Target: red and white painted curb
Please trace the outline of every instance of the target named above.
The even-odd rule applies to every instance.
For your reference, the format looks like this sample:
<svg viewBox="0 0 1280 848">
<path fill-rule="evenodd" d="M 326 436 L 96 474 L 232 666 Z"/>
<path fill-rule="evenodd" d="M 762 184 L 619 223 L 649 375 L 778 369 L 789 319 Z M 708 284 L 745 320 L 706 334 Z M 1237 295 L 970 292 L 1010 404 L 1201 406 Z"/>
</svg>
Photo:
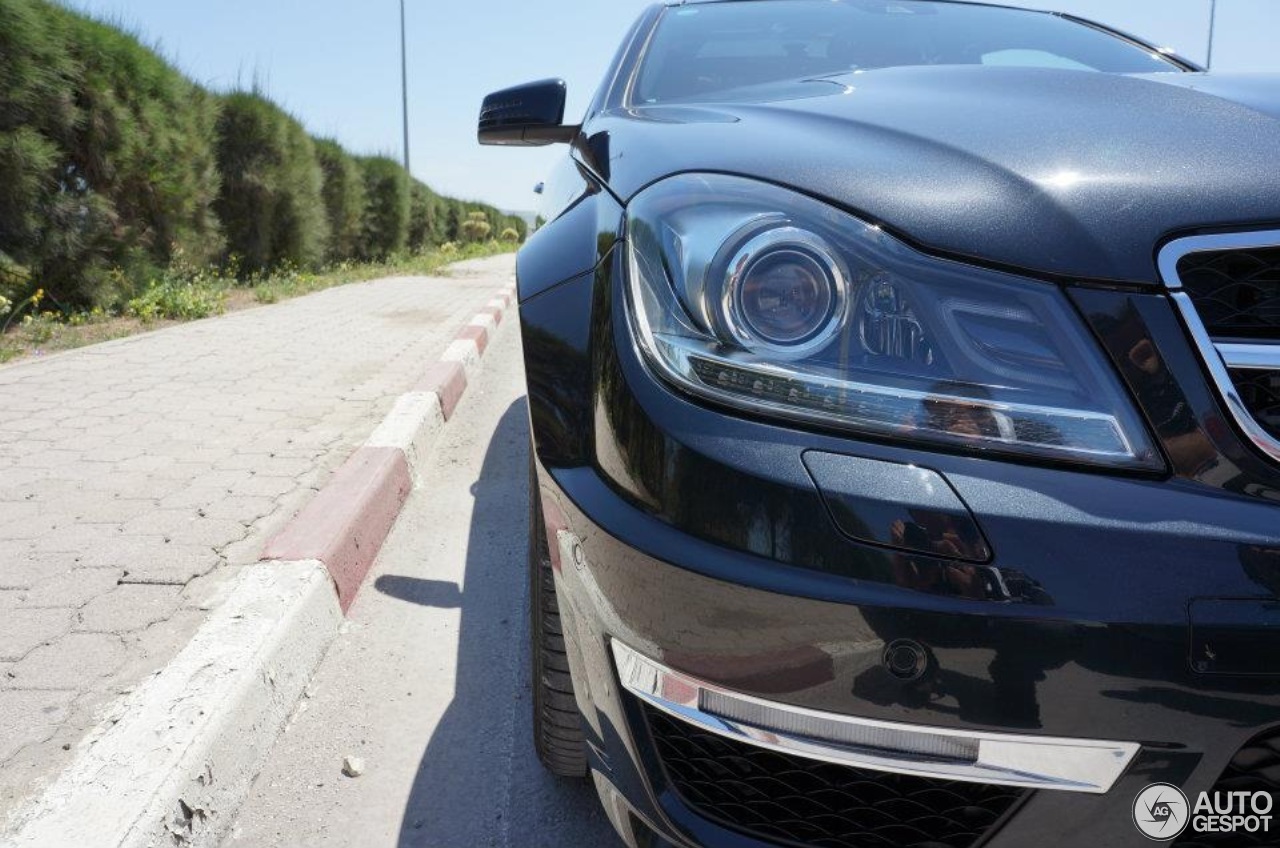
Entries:
<svg viewBox="0 0 1280 848">
<path fill-rule="evenodd" d="M 113 719 L 81 743 L 75 762 L 40 796 L 0 826 L 2 848 L 48 848 L 53 845 L 134 848 L 179 844 L 193 848 L 216 848 L 349 609 L 415 483 L 418 464 L 472 382 L 484 352 L 514 299 L 514 287 L 505 287 L 455 338 L 440 361 L 430 366 L 414 389 L 399 398 L 381 425 L 313 499 L 267 546 L 261 563 L 241 570 L 223 601 L 174 661 L 111 708 Z"/>
<path fill-rule="evenodd" d="M 439 429 L 452 415 L 504 315 L 513 302 L 513 289 L 505 288 L 457 334 L 440 361 L 429 368 L 412 391 L 401 396 L 379 429 L 355 452 L 304 510 L 265 547 L 263 561 L 286 562 L 320 561 L 332 576 L 343 613 L 347 613 L 414 485 L 417 466 Z"/>
</svg>

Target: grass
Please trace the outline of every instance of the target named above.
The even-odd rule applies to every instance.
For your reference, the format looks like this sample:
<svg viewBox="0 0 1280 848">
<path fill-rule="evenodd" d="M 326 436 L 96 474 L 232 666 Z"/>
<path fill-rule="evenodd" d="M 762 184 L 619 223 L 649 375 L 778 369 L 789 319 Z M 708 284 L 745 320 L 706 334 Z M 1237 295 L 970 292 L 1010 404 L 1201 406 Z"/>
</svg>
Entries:
<svg viewBox="0 0 1280 848">
<path fill-rule="evenodd" d="M 492 241 L 450 246 L 391 257 L 386 262 L 341 264 L 313 272 L 287 268 L 241 281 L 212 269 L 175 269 L 164 275 L 114 313 L 101 310 L 68 314 L 36 310 L 37 303 L 24 311 L 23 304 L 11 304 L 9 313 L 0 303 L 0 328 L 8 322 L 8 329 L 0 333 L 0 363 L 73 349 L 183 322 L 192 321 L 263 304 L 271 304 L 341 285 L 392 276 L 439 276 L 447 265 L 458 261 L 502 254 L 514 250 L 513 243 Z"/>
</svg>

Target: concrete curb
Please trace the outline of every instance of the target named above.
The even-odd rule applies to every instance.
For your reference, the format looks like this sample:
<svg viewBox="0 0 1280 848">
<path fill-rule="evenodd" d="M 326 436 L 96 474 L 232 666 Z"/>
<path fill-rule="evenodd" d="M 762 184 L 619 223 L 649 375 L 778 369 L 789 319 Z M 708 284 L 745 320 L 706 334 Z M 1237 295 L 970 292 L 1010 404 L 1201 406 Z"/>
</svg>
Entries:
<svg viewBox="0 0 1280 848">
<path fill-rule="evenodd" d="M 381 426 L 335 475 L 327 486 L 265 548 L 263 560 L 294 561 L 316 560 L 325 564 L 334 580 L 343 612 L 348 611 L 392 526 L 417 479 L 417 465 L 443 424 L 451 417 L 483 355 L 512 298 L 509 289 L 504 289 L 470 323 L 461 329 L 439 362 L 430 367 L 413 391 L 401 396 Z"/>
<path fill-rule="evenodd" d="M 361 448 L 337 471 L 329 482 L 282 532 L 267 544 L 262 559 L 281 561 L 319 561 L 326 566 L 335 584 L 342 611 L 346 613 L 412 489 L 412 483 L 408 456 L 418 432 L 396 420 L 392 429 L 395 435 L 404 437 L 406 445 Z"/>
<path fill-rule="evenodd" d="M 48 848 L 54 845 L 135 848 L 171 845 L 216 848 L 357 594 L 418 477 L 416 469 L 475 376 L 486 347 L 514 300 L 514 286 L 507 286 L 459 333 L 440 361 L 429 368 L 413 390 L 400 397 L 384 421 L 303 510 L 267 544 L 261 563 L 242 570 L 224 603 L 213 612 L 179 656 L 114 707 L 115 720 L 85 740 L 76 759 L 38 799 L 17 813 L 0 836 L 2 848 Z"/>
</svg>

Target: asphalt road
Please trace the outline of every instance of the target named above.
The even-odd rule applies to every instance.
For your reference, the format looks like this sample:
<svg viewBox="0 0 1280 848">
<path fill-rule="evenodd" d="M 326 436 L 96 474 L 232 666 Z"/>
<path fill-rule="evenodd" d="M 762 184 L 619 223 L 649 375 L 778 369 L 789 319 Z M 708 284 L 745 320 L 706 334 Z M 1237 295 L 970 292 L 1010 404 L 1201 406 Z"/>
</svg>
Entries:
<svg viewBox="0 0 1280 848">
<path fill-rule="evenodd" d="M 354 607 L 348 628 L 330 650 L 286 734 L 281 737 L 223 847 L 270 846 L 440 846 L 444 848 L 487 846 L 616 848 L 619 844 L 589 783 L 557 781 L 542 770 L 533 753 L 530 731 L 526 566 L 528 435 L 518 333 L 513 322 L 503 327 L 486 358 L 484 370 L 443 432 L 413 495 Z M 341 773 L 346 756 L 362 759 L 364 772 L 354 779 Z"/>
</svg>

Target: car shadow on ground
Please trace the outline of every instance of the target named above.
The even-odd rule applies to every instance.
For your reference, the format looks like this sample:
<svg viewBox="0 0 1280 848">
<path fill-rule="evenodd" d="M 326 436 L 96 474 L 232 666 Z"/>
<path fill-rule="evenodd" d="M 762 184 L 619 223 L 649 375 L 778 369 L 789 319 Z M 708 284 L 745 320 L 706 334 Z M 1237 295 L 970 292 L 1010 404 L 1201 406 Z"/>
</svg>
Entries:
<svg viewBox="0 0 1280 848">
<path fill-rule="evenodd" d="M 527 555 L 528 431 L 526 406 L 522 398 L 504 413 L 486 452 L 483 466 L 471 491 L 476 503 L 469 535 L 463 587 L 442 581 L 385 574 L 376 581 L 378 591 L 415 604 L 461 610 L 454 696 L 430 740 L 419 767 L 406 806 L 398 843 L 400 847 L 465 848 L 472 846 L 620 846 L 589 782 L 553 779 L 537 762 L 532 743 L 529 652 Z M 423 644 L 424 659 L 435 648 Z"/>
</svg>

